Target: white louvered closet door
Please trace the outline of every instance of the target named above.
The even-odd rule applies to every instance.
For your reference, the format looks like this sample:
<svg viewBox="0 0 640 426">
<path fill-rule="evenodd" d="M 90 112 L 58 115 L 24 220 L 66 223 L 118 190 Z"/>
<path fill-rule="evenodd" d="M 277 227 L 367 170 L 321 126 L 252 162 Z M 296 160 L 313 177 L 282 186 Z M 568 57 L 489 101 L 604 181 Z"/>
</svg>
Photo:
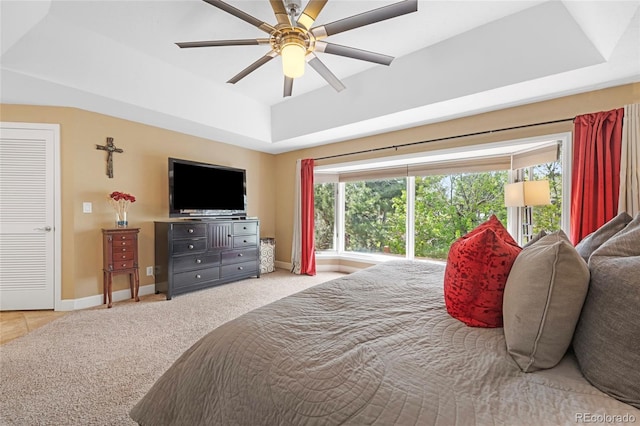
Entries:
<svg viewBox="0 0 640 426">
<path fill-rule="evenodd" d="M 0 310 L 54 309 L 55 241 L 54 237 L 55 187 L 55 150 L 54 143 L 57 139 L 57 129 L 41 129 L 31 128 L 25 124 L 23 129 L 18 123 L 3 123 L 0 127 Z"/>
</svg>

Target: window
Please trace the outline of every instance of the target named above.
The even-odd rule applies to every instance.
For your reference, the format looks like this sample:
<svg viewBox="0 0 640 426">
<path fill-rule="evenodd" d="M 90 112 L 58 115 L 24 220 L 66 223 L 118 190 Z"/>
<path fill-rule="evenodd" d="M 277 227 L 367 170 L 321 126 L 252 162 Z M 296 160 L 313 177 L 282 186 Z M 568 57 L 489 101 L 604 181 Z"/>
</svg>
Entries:
<svg viewBox="0 0 640 426">
<path fill-rule="evenodd" d="M 561 228 L 562 212 L 562 168 L 561 161 L 556 161 L 535 166 L 530 169 L 529 173 L 533 180 L 540 180 L 544 179 L 549 180 L 551 204 L 542 206 L 535 206 L 532 213 L 533 219 L 533 233 L 534 235 L 543 230 L 548 232 L 552 232 Z"/>
<path fill-rule="evenodd" d="M 390 254 L 398 254 L 402 255 L 406 254 L 405 245 L 406 201 L 403 201 L 403 191 L 406 195 L 406 178 L 401 178 L 351 182 L 345 184 L 345 217 L 344 250 L 352 252 Z"/>
<path fill-rule="evenodd" d="M 336 250 L 336 208 L 336 201 L 337 183 L 321 183 L 314 185 L 314 202 L 315 216 L 314 220 L 315 232 L 315 244 L 316 250 L 327 251 L 332 250 Z"/>
<path fill-rule="evenodd" d="M 458 238 L 467 233 L 494 214 L 506 225 L 507 219 L 507 209 L 504 205 L 503 187 L 507 180 L 507 171 L 492 171 L 477 173 L 466 173 L 444 176 L 415 177 L 415 257 L 446 260 L 450 245 Z"/>
<path fill-rule="evenodd" d="M 478 146 L 323 166 L 316 167 L 316 250 L 321 251 L 332 251 L 339 255 L 381 256 L 446 260 L 449 248 L 453 242 L 495 214 L 517 241 L 523 244 L 523 207 L 505 207 L 504 188 L 507 183 L 524 180 L 550 180 L 551 205 L 532 208 L 534 234 L 540 231 L 568 230 L 568 195 L 570 191 L 570 132 L 542 138 L 486 144 Z M 562 150 L 562 158 L 557 157 Z"/>
</svg>

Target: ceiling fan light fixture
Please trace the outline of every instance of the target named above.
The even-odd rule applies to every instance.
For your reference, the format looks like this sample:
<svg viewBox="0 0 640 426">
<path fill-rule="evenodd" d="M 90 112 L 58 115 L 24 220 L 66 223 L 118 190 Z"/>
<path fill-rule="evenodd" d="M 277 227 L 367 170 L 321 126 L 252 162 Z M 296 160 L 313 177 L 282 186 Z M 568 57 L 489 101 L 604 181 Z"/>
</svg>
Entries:
<svg viewBox="0 0 640 426">
<path fill-rule="evenodd" d="M 418 0 L 404 0 L 318 26 L 313 26 L 328 0 L 305 0 L 306 6 L 302 9 L 302 0 L 269 0 L 277 21 L 277 25 L 271 25 L 231 5 L 225 0 L 203 0 L 203 1 L 240 19 L 269 34 L 268 38 L 224 40 L 216 40 L 176 43 L 181 48 L 224 46 L 270 45 L 270 51 L 230 79 L 228 83 L 236 83 L 278 55 L 282 57 L 283 74 L 285 75 L 284 96 L 291 96 L 293 79 L 303 76 L 306 62 L 337 91 L 345 89 L 344 85 L 319 59 L 313 52 L 321 52 L 390 66 L 393 57 L 356 48 L 320 41 L 326 37 L 417 11 L 418 7 Z"/>
<path fill-rule="evenodd" d="M 288 43 L 283 45 L 280 52 L 282 59 L 283 71 L 284 75 L 290 78 L 296 78 L 300 77 L 304 74 L 305 66 L 306 46 L 296 43 Z"/>
</svg>

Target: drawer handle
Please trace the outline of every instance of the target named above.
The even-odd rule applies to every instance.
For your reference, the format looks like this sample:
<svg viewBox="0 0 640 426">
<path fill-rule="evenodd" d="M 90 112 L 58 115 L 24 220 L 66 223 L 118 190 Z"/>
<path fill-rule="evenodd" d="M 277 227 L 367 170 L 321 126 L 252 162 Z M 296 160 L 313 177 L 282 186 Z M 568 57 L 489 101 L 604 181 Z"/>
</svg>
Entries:
<svg viewBox="0 0 640 426">
<path fill-rule="evenodd" d="M 200 279 L 203 277 L 199 274 L 196 274 L 196 279 Z"/>
<path fill-rule="evenodd" d="M 123 254 L 122 259 L 125 259 L 126 257 L 126 255 L 124 255 Z"/>
<path fill-rule="evenodd" d="M 124 263 L 123 262 L 122 267 L 126 267 L 127 265 L 128 264 Z"/>
<path fill-rule="evenodd" d="M 243 270 L 243 268 L 244 267 L 240 266 L 239 265 L 238 270 Z"/>
<path fill-rule="evenodd" d="M 230 234 L 229 234 L 226 236 L 230 238 L 233 236 Z"/>
<path fill-rule="evenodd" d="M 123 247 L 122 252 L 125 252 L 126 250 L 126 248 L 124 248 Z"/>
<path fill-rule="evenodd" d="M 244 243 L 247 243 L 247 240 L 243 240 Z"/>
<path fill-rule="evenodd" d="M 196 259 L 195 263 L 200 264 L 202 263 L 202 260 L 200 259 Z"/>
<path fill-rule="evenodd" d="M 194 247 L 194 245 L 193 244 L 189 244 L 188 247 L 189 249 L 193 249 Z"/>
<path fill-rule="evenodd" d="M 195 231 L 191 228 L 189 228 L 188 231 L 188 233 L 192 233 Z"/>
<path fill-rule="evenodd" d="M 245 230 L 248 228 L 245 226 L 242 228 Z"/>
<path fill-rule="evenodd" d="M 243 257 L 243 254 L 242 253 L 238 253 L 237 256 L 239 257 Z"/>
<path fill-rule="evenodd" d="M 122 241 L 123 240 L 127 238 L 124 236 L 121 237 Z"/>
<path fill-rule="evenodd" d="M 124 245 L 122 246 L 126 245 L 126 242 L 122 242 L 121 245 Z"/>
</svg>

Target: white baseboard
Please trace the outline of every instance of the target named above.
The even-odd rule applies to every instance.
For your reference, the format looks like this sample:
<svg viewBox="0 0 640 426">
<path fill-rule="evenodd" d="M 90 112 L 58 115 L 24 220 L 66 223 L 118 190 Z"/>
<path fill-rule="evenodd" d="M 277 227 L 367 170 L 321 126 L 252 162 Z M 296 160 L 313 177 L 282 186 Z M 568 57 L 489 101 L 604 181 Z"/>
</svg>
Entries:
<svg viewBox="0 0 640 426">
<path fill-rule="evenodd" d="M 292 264 L 288 262 L 276 261 L 275 262 L 275 267 L 278 268 L 285 269 L 289 271 L 291 271 L 292 267 Z"/>
<path fill-rule="evenodd" d="M 103 294 L 76 299 L 65 299 L 56 304 L 56 311 L 70 311 L 89 308 L 103 305 Z M 328 264 L 326 265 L 317 265 L 317 272 L 341 272 L 352 273 L 361 269 L 343 265 L 334 265 Z M 126 289 L 115 291 L 112 294 L 112 301 L 115 302 L 126 300 L 130 298 L 130 289 Z M 155 284 L 141 286 L 139 290 L 139 296 L 149 295 L 155 293 Z M 291 271 L 293 265 L 289 262 L 275 261 L 275 267 Z"/>
<path fill-rule="evenodd" d="M 103 294 L 76 299 L 65 299 L 56 304 L 56 311 L 70 311 L 84 309 L 103 305 Z M 317 272 L 340 272 L 353 273 L 360 269 L 342 265 L 317 265 Z M 116 302 L 130 299 L 130 289 L 126 289 L 115 291 L 112 294 L 112 301 Z M 155 284 L 141 286 L 139 290 L 139 296 L 150 295 L 155 293 Z M 289 262 L 275 261 L 275 267 L 291 271 L 293 265 Z"/>
<path fill-rule="evenodd" d="M 357 268 L 343 265 L 317 265 L 316 268 L 317 272 L 339 272 L 352 273 L 361 270 L 361 268 Z"/>
<path fill-rule="evenodd" d="M 56 306 L 56 311 L 69 311 L 89 308 L 97 306 L 103 305 L 103 295 L 101 294 L 77 299 L 68 299 L 62 300 L 60 304 Z M 131 294 L 130 289 L 124 289 L 122 290 L 114 291 L 112 294 L 112 301 L 115 302 L 126 300 L 131 298 Z M 153 294 L 155 294 L 155 284 L 148 285 L 140 286 L 139 291 L 139 296 L 143 296 Z"/>
<path fill-rule="evenodd" d="M 316 270 L 319 272 L 341 272 L 352 273 L 357 271 L 362 268 L 356 268 L 348 266 L 333 264 L 326 264 L 320 265 L 316 264 Z M 275 261 L 275 266 L 278 268 L 285 269 L 291 271 L 292 267 L 291 263 L 279 261 Z"/>
</svg>

